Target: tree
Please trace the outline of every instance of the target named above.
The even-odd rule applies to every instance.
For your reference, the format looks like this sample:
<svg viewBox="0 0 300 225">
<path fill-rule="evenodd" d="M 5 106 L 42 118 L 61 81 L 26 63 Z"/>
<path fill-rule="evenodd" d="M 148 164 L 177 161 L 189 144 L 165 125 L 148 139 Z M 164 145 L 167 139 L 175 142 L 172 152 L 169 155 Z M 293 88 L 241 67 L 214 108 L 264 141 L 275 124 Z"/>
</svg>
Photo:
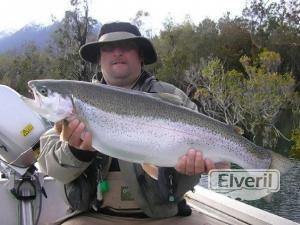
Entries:
<svg viewBox="0 0 300 225">
<path fill-rule="evenodd" d="M 292 72 L 298 82 L 299 90 L 300 88 L 300 68 L 299 64 L 300 56 L 300 38 L 299 34 L 300 30 L 300 2 L 297 0 L 281 0 L 277 2 L 272 2 L 264 0 L 252 0 L 248 6 L 243 11 L 243 18 L 251 32 L 252 41 L 260 48 L 267 48 L 280 54 L 282 58 L 282 62 L 279 71 L 283 73 L 286 72 Z"/>
<path fill-rule="evenodd" d="M 240 57 L 244 55 L 254 55 L 256 52 L 255 45 L 254 47 L 251 39 L 250 32 L 248 31 L 246 26 L 242 20 L 238 18 L 232 19 L 231 20 L 229 12 L 227 15 L 219 19 L 218 26 L 219 34 L 217 42 L 214 44 L 218 47 L 215 48 L 215 57 L 219 58 L 224 64 L 226 70 L 235 69 L 239 71 L 243 71 L 242 65 L 239 62 Z"/>
<path fill-rule="evenodd" d="M 150 16 L 149 12 L 141 10 L 138 10 L 134 18 L 131 18 L 131 23 L 137 26 L 141 32 L 142 33 L 147 37 L 151 39 L 152 37 L 153 39 L 152 29 L 149 29 L 145 28 L 145 24 L 144 20 L 148 18 Z"/>
<path fill-rule="evenodd" d="M 170 18 L 165 24 L 165 30 L 160 32 L 160 36 L 154 39 L 155 46 L 158 51 L 159 58 L 159 62 L 157 66 L 157 72 L 159 78 L 172 83 L 185 90 L 189 86 L 185 80 L 185 71 L 192 67 L 194 67 L 200 63 L 199 59 L 218 58 L 222 60 L 226 69 L 235 69 L 240 71 L 244 71 L 238 60 L 244 54 L 250 55 L 253 51 L 250 34 L 247 30 L 245 24 L 239 19 L 230 19 L 229 14 L 221 19 L 216 23 L 208 18 L 204 20 L 197 26 L 187 19 L 183 24 L 177 25 Z"/>
<path fill-rule="evenodd" d="M 34 43 L 27 43 L 24 47 L 24 52 L 17 54 L 8 54 L 10 53 L 5 54 L 0 57 L 0 79 L 1 83 L 10 86 L 21 94 L 28 95 L 28 91 L 27 83 L 29 80 L 46 78 L 50 78 L 49 67 L 49 59 L 48 55 L 44 52 L 38 49 Z"/>
<path fill-rule="evenodd" d="M 97 23 L 97 21 L 89 16 L 89 9 L 88 0 L 71 0 L 70 2 L 73 9 L 65 12 L 65 16 L 62 20 L 61 25 L 55 32 L 53 39 L 53 44 L 49 46 L 49 52 L 58 59 L 56 65 L 58 69 L 59 67 L 60 74 L 62 78 L 66 78 L 80 80 L 90 81 L 93 73 L 93 67 L 89 64 L 85 62 L 79 57 L 78 52 L 81 46 L 83 46 L 91 36 L 95 38 L 94 32 L 94 28 Z"/>
<path fill-rule="evenodd" d="M 293 86 L 295 85 L 295 81 L 290 73 L 281 74 L 276 71 L 281 61 L 278 53 L 267 51 L 265 51 L 259 54 L 258 58 L 252 59 L 246 56 L 242 56 L 240 60 L 247 74 L 247 76 L 235 70 L 226 71 L 223 65 L 219 59 L 214 59 L 202 64 L 202 66 L 197 65 L 200 70 L 196 74 L 194 69 L 192 72 L 185 74 L 189 77 L 189 81 L 195 81 L 192 85 L 198 87 L 193 97 L 197 100 L 202 112 L 225 123 L 242 128 L 245 132 L 245 135 L 260 145 L 274 148 L 280 136 L 288 140 L 276 126 L 277 118 L 282 109 L 291 108 L 299 110 L 300 105 L 299 96 L 293 90 Z M 296 124 L 294 128 L 299 128 L 300 124 Z"/>
<path fill-rule="evenodd" d="M 159 66 L 157 69 L 158 77 L 161 79 L 172 83 L 183 89 L 187 88 L 184 79 L 184 74 L 188 67 L 192 64 L 198 62 L 198 57 L 195 56 L 199 54 L 198 49 L 199 44 L 195 25 L 191 21 L 187 20 L 183 24 L 179 25 L 174 25 L 171 18 L 165 24 L 166 30 L 160 32 L 160 37 L 155 40 L 155 45 L 158 52 L 159 58 Z"/>
<path fill-rule="evenodd" d="M 207 18 L 200 22 L 196 28 L 197 39 L 197 46 L 195 50 L 197 51 L 196 56 L 194 57 L 201 58 L 216 57 L 217 47 L 218 49 L 219 43 L 219 33 L 218 24 L 211 20 Z"/>
</svg>

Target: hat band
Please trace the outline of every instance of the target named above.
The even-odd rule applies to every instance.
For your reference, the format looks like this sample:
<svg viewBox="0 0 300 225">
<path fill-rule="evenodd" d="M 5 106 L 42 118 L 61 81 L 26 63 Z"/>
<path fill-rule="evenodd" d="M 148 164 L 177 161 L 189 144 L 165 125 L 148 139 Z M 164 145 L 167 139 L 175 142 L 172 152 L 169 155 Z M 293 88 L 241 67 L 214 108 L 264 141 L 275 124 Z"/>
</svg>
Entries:
<svg viewBox="0 0 300 225">
<path fill-rule="evenodd" d="M 137 36 L 131 33 L 127 32 L 113 32 L 105 34 L 104 34 L 99 38 L 99 42 L 109 42 L 118 41 L 120 40 L 133 38 L 137 37 Z"/>
</svg>

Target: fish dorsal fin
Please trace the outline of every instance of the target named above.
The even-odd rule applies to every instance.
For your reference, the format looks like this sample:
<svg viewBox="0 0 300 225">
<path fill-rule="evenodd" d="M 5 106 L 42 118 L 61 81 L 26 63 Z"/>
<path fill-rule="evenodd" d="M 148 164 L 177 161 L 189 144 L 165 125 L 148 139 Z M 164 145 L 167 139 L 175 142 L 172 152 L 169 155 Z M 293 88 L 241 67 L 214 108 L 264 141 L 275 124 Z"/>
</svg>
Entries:
<svg viewBox="0 0 300 225">
<path fill-rule="evenodd" d="M 176 95 L 169 93 L 164 92 L 160 92 L 158 93 L 148 93 L 153 97 L 158 98 L 162 100 L 173 104 L 182 106 L 184 104 L 181 98 L 177 95 Z"/>
</svg>

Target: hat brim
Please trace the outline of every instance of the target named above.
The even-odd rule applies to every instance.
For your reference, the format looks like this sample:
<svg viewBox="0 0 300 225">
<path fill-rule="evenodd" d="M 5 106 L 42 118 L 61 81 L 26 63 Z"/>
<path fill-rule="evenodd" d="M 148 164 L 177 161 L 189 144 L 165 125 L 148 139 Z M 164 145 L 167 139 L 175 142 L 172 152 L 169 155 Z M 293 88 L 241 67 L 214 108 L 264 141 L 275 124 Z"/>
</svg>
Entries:
<svg viewBox="0 0 300 225">
<path fill-rule="evenodd" d="M 100 57 L 100 50 L 102 45 L 106 43 L 113 42 L 128 40 L 134 40 L 142 51 L 143 53 L 144 64 L 148 65 L 153 63 L 157 61 L 157 55 L 154 47 L 151 42 L 147 39 L 143 37 L 135 36 L 137 37 L 133 37 L 124 39 L 120 39 L 109 41 L 100 41 L 88 43 L 84 45 L 80 48 L 79 53 L 82 59 L 88 62 L 92 63 L 97 64 Z"/>
</svg>

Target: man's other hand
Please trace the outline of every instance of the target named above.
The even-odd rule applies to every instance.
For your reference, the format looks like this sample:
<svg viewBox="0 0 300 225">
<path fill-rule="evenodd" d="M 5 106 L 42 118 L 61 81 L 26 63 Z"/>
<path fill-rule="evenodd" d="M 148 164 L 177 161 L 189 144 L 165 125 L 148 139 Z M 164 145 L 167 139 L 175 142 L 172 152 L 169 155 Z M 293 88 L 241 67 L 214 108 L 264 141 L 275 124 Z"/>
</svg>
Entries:
<svg viewBox="0 0 300 225">
<path fill-rule="evenodd" d="M 179 159 L 175 167 L 176 171 L 183 174 L 190 176 L 196 175 L 204 173 L 208 173 L 211 169 L 225 169 L 230 168 L 230 164 L 226 162 L 214 164 L 210 159 L 204 159 L 202 154 L 201 151 L 198 151 L 194 149 L 189 149 L 187 153 L 181 157 Z"/>
</svg>

